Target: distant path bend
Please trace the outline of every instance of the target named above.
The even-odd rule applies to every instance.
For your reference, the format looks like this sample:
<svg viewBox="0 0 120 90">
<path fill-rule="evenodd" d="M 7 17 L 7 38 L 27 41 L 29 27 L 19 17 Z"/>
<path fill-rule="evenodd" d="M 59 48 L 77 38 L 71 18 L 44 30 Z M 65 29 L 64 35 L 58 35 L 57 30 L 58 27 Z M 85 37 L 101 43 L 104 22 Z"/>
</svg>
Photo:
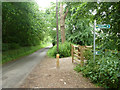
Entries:
<svg viewBox="0 0 120 90">
<path fill-rule="evenodd" d="M 2 88 L 18 88 L 23 81 L 28 75 L 37 64 L 40 63 L 41 59 L 42 61 L 46 55 L 46 54 L 48 50 L 51 46 L 45 48 L 43 48 L 37 51 L 30 55 L 24 57 L 15 61 L 9 63 L 2 66 Z"/>
</svg>

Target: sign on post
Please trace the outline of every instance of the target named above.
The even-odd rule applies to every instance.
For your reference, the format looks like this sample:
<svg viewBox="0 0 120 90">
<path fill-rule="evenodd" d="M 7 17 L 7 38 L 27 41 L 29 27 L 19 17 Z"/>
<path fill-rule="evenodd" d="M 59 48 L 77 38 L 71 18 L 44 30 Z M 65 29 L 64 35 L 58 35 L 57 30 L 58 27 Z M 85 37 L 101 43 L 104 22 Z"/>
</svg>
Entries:
<svg viewBox="0 0 120 90">
<path fill-rule="evenodd" d="M 110 24 L 99 24 L 95 26 L 97 27 L 95 28 L 107 29 L 109 29 L 111 27 Z"/>
<path fill-rule="evenodd" d="M 94 52 L 93 56 L 94 54 L 94 62 L 95 60 L 95 55 L 99 53 L 95 51 L 95 33 L 96 29 L 100 28 L 101 29 L 109 29 L 111 27 L 110 24 L 97 24 L 96 26 L 96 20 L 94 20 L 94 43 L 93 41 L 94 45 L 94 49 L 93 47 Z"/>
</svg>

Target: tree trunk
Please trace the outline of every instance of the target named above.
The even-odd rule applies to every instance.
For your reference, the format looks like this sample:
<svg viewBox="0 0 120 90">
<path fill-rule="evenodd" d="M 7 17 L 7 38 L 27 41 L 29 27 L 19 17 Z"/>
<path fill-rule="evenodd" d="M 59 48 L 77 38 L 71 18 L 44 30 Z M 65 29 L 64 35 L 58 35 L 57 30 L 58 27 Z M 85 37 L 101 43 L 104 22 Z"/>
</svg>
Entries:
<svg viewBox="0 0 120 90">
<path fill-rule="evenodd" d="M 64 16 L 63 11 L 63 6 L 64 5 L 60 4 L 60 23 L 61 35 L 61 39 L 62 43 L 64 43 L 66 39 L 65 36 L 65 19 L 68 12 L 68 8 Z"/>
</svg>

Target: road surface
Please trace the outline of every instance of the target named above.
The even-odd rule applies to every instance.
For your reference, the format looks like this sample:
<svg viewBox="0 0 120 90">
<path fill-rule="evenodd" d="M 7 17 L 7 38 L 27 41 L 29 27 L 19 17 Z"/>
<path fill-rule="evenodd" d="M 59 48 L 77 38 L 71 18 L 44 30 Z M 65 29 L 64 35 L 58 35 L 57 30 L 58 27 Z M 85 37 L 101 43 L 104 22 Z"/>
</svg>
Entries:
<svg viewBox="0 0 120 90">
<path fill-rule="evenodd" d="M 46 53 L 50 47 L 46 47 L 46 48 L 41 49 L 34 53 L 30 55 L 24 57 L 15 61 L 9 63 L 2 66 L 2 88 L 18 88 L 23 81 L 28 75 L 37 64 L 40 63 L 41 59 L 42 61 L 44 57 L 45 57 Z"/>
</svg>

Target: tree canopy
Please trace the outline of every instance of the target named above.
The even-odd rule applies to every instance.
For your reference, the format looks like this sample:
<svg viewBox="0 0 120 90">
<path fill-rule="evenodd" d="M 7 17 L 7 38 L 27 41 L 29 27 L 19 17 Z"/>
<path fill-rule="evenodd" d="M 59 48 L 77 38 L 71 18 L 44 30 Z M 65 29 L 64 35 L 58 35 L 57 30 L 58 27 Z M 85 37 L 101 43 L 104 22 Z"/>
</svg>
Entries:
<svg viewBox="0 0 120 90">
<path fill-rule="evenodd" d="M 69 41 L 76 44 L 85 45 L 93 45 L 93 30 L 94 20 L 98 21 L 97 22 L 97 24 L 110 24 L 111 26 L 111 28 L 109 29 L 97 29 L 96 32 L 96 42 L 98 47 L 99 45 L 99 48 L 114 49 L 120 50 L 120 34 L 120 14 L 120 2 L 68 2 L 64 3 L 65 8 L 64 11 L 65 12 L 68 7 L 68 14 L 66 18 L 65 24 L 66 30 L 65 29 L 66 34 L 66 38 L 68 42 Z M 53 10 L 53 7 L 55 10 L 55 6 L 52 7 L 48 9 L 51 10 Z M 53 11 L 49 14 L 52 15 L 54 11 Z M 52 18 L 48 19 L 51 20 L 51 19 Z M 54 15 L 55 17 L 55 14 Z M 55 24 L 55 21 L 54 22 Z"/>
<path fill-rule="evenodd" d="M 94 20 L 96 20 L 98 25 L 99 24 L 110 24 L 112 28 L 108 29 L 97 29 L 96 32 L 96 41 L 97 45 L 101 48 L 114 49 L 120 50 L 119 46 L 120 46 L 120 19 L 120 2 L 65 2 L 63 6 L 64 6 L 63 12 L 67 12 L 66 11 L 68 7 L 68 13 L 66 17 L 65 24 L 65 26 L 66 40 L 73 43 L 81 45 L 93 45 L 93 24 Z M 50 39 L 44 39 L 44 37 L 48 37 L 49 35 L 52 39 L 52 41 L 55 45 L 57 39 L 56 38 L 56 5 L 55 3 L 51 3 L 51 7 L 47 8 L 45 12 L 39 10 L 39 6 L 36 3 L 32 2 L 3 2 L 2 16 L 3 30 L 2 29 L 3 37 L 3 43 L 15 43 L 20 45 L 21 46 L 28 46 L 37 45 L 44 41 Z M 61 42 L 60 22 L 59 23 L 59 41 Z M 59 12 L 60 10 L 60 4 L 59 2 L 58 6 Z M 58 21 L 60 21 L 60 16 L 58 14 Z"/>
<path fill-rule="evenodd" d="M 3 43 L 12 43 L 19 44 L 21 46 L 26 46 L 39 45 L 43 40 L 46 32 L 46 28 L 44 15 L 42 11 L 40 11 L 38 5 L 36 3 L 32 2 L 3 2 L 2 7 L 3 8 L 2 11 L 2 19 L 3 25 L 2 23 L 3 30 L 2 28 Z"/>
</svg>

